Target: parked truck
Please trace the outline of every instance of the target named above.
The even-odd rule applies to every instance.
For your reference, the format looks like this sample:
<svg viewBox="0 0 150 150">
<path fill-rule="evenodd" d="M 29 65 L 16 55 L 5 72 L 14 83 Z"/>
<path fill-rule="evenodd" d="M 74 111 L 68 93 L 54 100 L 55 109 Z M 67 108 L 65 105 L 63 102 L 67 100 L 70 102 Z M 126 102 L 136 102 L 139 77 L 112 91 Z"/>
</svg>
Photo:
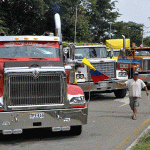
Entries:
<svg viewBox="0 0 150 150">
<path fill-rule="evenodd" d="M 128 71 L 129 77 L 132 77 L 132 73 L 135 71 L 138 71 L 139 73 L 140 80 L 141 79 L 147 84 L 149 84 L 150 82 L 150 47 L 135 47 L 131 49 L 132 50 L 126 49 L 124 53 L 124 51 L 120 51 L 120 54 L 119 54 L 117 67 L 120 69 L 124 69 L 124 70 Z"/>
<path fill-rule="evenodd" d="M 103 93 L 110 92 L 114 92 L 115 96 L 119 98 L 120 97 L 121 98 L 126 96 L 126 87 L 118 84 L 115 82 L 114 81 L 121 81 L 123 82 L 127 80 L 128 78 L 126 71 L 116 70 L 117 68 L 116 60 L 114 59 L 109 59 L 107 58 L 107 54 L 106 45 L 85 45 L 83 46 L 75 46 L 75 50 L 74 51 L 71 55 L 75 59 L 76 63 L 75 65 L 76 79 L 76 84 L 82 88 L 85 93 L 89 92 L 105 92 Z M 91 78 L 88 67 L 82 63 L 82 61 L 85 56 L 95 68 L 113 79 L 114 80 L 113 81 L 110 79 L 98 82 L 99 83 L 94 83 Z M 67 60 L 69 63 L 70 59 L 70 53 L 68 49 L 68 54 L 67 52 L 68 58 Z"/>
<path fill-rule="evenodd" d="M 83 91 L 79 86 L 72 84 L 70 78 L 71 78 L 70 73 L 72 67 L 68 65 L 66 67 L 64 64 L 61 36 L 61 24 L 59 14 L 55 14 L 55 19 L 57 35 L 55 36 L 52 34 L 48 34 L 37 36 L 30 36 L 26 35 L 20 36 L 0 36 L 0 131 L 3 134 L 21 134 L 24 129 L 41 128 L 50 128 L 54 131 L 67 131 L 72 134 L 77 135 L 81 134 L 82 129 L 82 125 L 87 124 L 87 120 L 88 110 Z"/>
</svg>

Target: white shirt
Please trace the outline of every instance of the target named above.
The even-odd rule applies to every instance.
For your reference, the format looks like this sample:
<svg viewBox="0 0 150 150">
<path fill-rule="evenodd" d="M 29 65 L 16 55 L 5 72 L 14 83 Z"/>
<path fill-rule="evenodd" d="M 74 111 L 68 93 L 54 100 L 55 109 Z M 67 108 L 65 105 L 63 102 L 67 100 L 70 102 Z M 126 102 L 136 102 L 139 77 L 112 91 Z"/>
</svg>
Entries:
<svg viewBox="0 0 150 150">
<path fill-rule="evenodd" d="M 136 82 L 134 79 L 131 79 L 125 82 L 125 83 L 129 90 L 129 97 L 141 97 L 141 89 L 145 87 L 146 86 L 144 82 L 140 79 L 139 78 Z"/>
</svg>

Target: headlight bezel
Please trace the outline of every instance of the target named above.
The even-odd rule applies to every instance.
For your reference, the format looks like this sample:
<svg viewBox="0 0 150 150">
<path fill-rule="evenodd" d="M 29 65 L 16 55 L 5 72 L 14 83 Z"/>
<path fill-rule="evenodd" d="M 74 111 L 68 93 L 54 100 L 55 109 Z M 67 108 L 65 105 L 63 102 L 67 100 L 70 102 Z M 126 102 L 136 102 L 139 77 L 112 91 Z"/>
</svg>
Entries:
<svg viewBox="0 0 150 150">
<path fill-rule="evenodd" d="M 84 79 L 85 75 L 84 77 L 84 74 L 76 74 L 76 79 Z"/>
<path fill-rule="evenodd" d="M 123 71 L 121 71 L 120 73 L 119 71 L 118 77 L 127 77 L 128 76 L 127 72 Z"/>
<path fill-rule="evenodd" d="M 67 98 L 69 105 L 73 106 L 71 105 L 75 106 L 82 105 L 86 104 L 86 102 L 84 94 L 82 95 L 72 95 L 68 94 L 67 97 Z"/>
<path fill-rule="evenodd" d="M 139 65 L 137 65 L 135 70 L 138 71 L 140 71 L 141 70 Z"/>
<path fill-rule="evenodd" d="M 70 105 L 75 104 L 76 105 L 77 104 L 82 105 L 80 104 L 85 104 L 86 103 L 85 96 L 76 96 L 78 97 L 73 97 L 69 100 L 69 104 L 72 104 Z"/>
</svg>

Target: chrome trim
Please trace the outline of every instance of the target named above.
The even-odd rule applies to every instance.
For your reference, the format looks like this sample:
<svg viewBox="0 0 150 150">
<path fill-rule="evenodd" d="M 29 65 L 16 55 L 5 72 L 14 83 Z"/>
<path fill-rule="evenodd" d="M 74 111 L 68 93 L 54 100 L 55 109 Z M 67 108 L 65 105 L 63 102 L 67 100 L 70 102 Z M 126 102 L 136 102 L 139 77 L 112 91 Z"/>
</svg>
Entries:
<svg viewBox="0 0 150 150">
<path fill-rule="evenodd" d="M 101 62 L 97 63 L 90 63 L 92 64 L 94 68 L 103 73 L 112 78 L 116 78 L 116 62 Z M 90 81 L 92 81 L 91 77 L 90 76 Z"/>
<path fill-rule="evenodd" d="M 21 130 L 25 129 L 38 128 L 57 127 L 59 127 L 64 130 L 69 130 L 69 126 L 82 125 L 83 125 L 87 124 L 88 110 L 88 109 L 86 106 L 85 108 L 63 109 L 59 109 L 41 110 L 35 110 L 19 111 L 1 112 L 0 115 L 1 120 L 0 127 L 0 131 L 5 134 L 13 134 L 13 131 L 17 131 L 17 133 L 21 133 Z M 30 114 L 32 114 L 33 113 L 44 113 L 44 118 L 40 118 L 39 117 L 38 122 L 41 122 L 41 126 L 34 126 L 34 122 L 37 122 L 37 119 L 30 119 Z M 2 125 L 2 122 L 6 122 L 6 125 Z M 58 115 L 59 115 L 59 119 L 57 119 Z M 17 121 L 14 120 L 16 120 L 15 117 L 17 117 Z M 18 129 L 20 130 L 15 130 Z"/>
<path fill-rule="evenodd" d="M 35 70 L 39 72 L 47 72 L 56 71 L 65 72 L 65 68 L 63 67 L 46 67 L 36 68 L 22 67 L 13 67 L 11 68 L 4 68 L 4 73 L 20 73 L 24 72 L 22 73 L 34 72 Z"/>
<path fill-rule="evenodd" d="M 143 67 L 143 71 L 150 71 L 150 59 L 146 58 L 148 59 L 143 59 L 143 64 L 142 62 Z"/>
<path fill-rule="evenodd" d="M 32 44 L 33 40 L 34 42 L 43 41 L 50 41 L 48 42 L 60 41 L 60 38 L 57 36 L 51 36 L 53 37 L 49 36 L 37 36 L 25 35 L 21 35 L 23 36 L 17 35 L 19 36 L 0 36 L 0 41 L 10 41 L 11 43 L 9 44 L 14 44 L 12 43 L 16 42 L 22 43 L 21 42 L 25 43 L 23 42 L 30 43 Z M 15 40 L 15 38 L 19 38 L 19 40 Z M 25 38 L 30 38 L 27 40 L 23 39 Z M 34 40 L 34 38 L 37 38 L 39 40 Z M 58 40 L 55 40 L 56 39 Z"/>
<path fill-rule="evenodd" d="M 50 105 L 33 105 L 19 106 L 8 106 L 8 108 L 31 108 L 42 107 L 55 106 L 64 106 L 64 104 L 54 104 Z"/>
<path fill-rule="evenodd" d="M 67 92 L 66 88 L 67 86 L 66 79 L 66 75 L 64 71 L 64 68 L 61 67 L 59 71 L 56 71 L 56 68 L 49 68 L 48 71 L 45 67 L 44 69 L 38 68 L 25 69 L 25 71 L 23 68 L 19 69 L 13 68 L 15 69 L 10 68 L 12 69 L 5 68 L 4 79 L 4 91 L 5 95 L 4 96 L 5 106 L 5 110 L 22 110 L 43 109 L 59 108 L 63 108 L 65 107 L 64 104 L 68 105 L 67 104 Z M 31 94 L 28 98 L 26 94 L 25 93 L 24 102 L 20 105 L 19 105 L 21 101 L 20 101 L 22 97 L 22 92 L 18 93 L 11 93 L 11 88 L 13 87 L 10 87 L 11 78 L 13 79 L 12 77 L 17 80 L 20 79 L 20 82 L 18 82 L 18 85 L 14 79 L 14 87 L 16 83 L 16 88 L 21 88 L 23 85 L 23 89 L 27 89 L 23 83 L 23 80 L 25 83 L 27 79 L 27 88 L 30 83 L 30 78 L 33 78 L 32 71 L 36 69 L 37 71 L 38 69 L 39 77 L 40 75 L 41 79 L 34 79 L 37 80 L 37 83 L 33 83 L 39 87 L 37 90 L 40 89 L 41 89 L 43 83 L 39 83 L 42 82 L 43 82 L 44 76 L 48 78 L 50 80 L 46 80 L 46 83 L 43 84 L 50 84 L 48 85 L 52 86 L 48 88 L 47 86 L 43 89 L 44 91 L 42 92 L 46 93 L 44 96 L 48 96 L 46 91 L 50 88 L 53 90 L 57 91 L 56 88 L 57 87 L 53 88 L 54 84 L 52 82 L 52 77 L 55 76 L 61 78 L 57 81 L 59 85 L 60 83 L 60 88 L 59 99 L 57 98 L 57 103 L 53 103 L 53 98 L 51 97 L 55 96 L 58 92 L 54 92 L 56 93 L 50 97 L 52 98 L 47 101 L 47 98 L 41 97 L 41 99 L 37 99 L 38 101 L 37 106 L 33 101 L 30 105 L 30 96 L 32 99 L 34 98 Z M 16 96 L 13 98 L 15 101 L 16 97 L 18 100 L 16 101 L 19 101 L 12 106 L 8 105 L 10 104 L 12 105 L 11 100 L 11 96 Z M 34 93 L 35 91 L 38 95 L 40 93 L 34 89 L 33 90 Z M 29 94 L 30 94 L 30 90 L 24 90 Z M 24 74 L 27 75 L 25 79 L 24 78 Z M 31 84 L 31 88 L 34 88 L 32 86 Z M 42 106 L 42 101 L 43 101 L 43 105 Z M 22 84 L 19 83 L 22 82 Z M 44 101 L 42 99 L 44 98 Z M 59 100 L 60 103 L 58 103 Z M 29 75 L 29 80 L 28 78 Z M 56 77 L 55 80 L 57 79 Z M 43 80 L 42 78 L 43 76 Z"/>
</svg>

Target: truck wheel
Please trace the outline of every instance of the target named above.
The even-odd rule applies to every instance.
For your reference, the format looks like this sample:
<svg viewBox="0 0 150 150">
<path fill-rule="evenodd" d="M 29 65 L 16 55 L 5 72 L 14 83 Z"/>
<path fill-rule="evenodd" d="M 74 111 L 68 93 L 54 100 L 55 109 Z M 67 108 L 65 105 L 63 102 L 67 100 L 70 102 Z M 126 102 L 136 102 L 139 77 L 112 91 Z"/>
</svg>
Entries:
<svg viewBox="0 0 150 150">
<path fill-rule="evenodd" d="M 75 135 L 80 135 L 82 132 L 82 126 L 80 125 L 76 126 L 71 126 L 70 133 L 72 135 L 77 136 Z"/>
<path fill-rule="evenodd" d="M 84 92 L 85 98 L 88 102 L 89 98 L 89 93 L 87 91 L 85 94 Z"/>
<path fill-rule="evenodd" d="M 127 90 L 128 89 L 121 89 L 114 91 L 115 96 L 118 98 L 124 98 L 126 96 Z"/>
</svg>

